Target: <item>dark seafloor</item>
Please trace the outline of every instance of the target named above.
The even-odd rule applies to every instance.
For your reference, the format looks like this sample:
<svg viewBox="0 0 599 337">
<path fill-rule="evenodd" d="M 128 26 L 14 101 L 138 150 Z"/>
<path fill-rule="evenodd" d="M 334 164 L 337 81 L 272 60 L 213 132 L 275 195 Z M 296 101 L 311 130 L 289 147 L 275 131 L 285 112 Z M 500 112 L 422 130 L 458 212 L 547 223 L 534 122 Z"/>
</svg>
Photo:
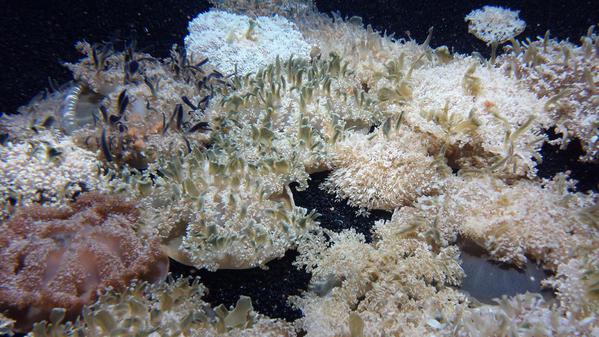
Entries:
<svg viewBox="0 0 599 337">
<path fill-rule="evenodd" d="M 61 61 L 74 61 L 80 58 L 74 47 L 75 42 L 83 39 L 93 42 L 121 39 L 136 39 L 139 47 L 157 57 L 166 57 L 173 43 L 181 45 L 187 32 L 187 23 L 200 12 L 209 9 L 208 1 L 188 0 L 135 1 L 130 0 L 118 1 L 101 0 L 95 1 L 58 0 L 34 1 L 0 0 L 0 112 L 11 113 L 48 86 L 48 76 L 62 83 L 70 80 L 70 72 L 61 65 Z M 487 5 L 499 5 L 522 11 L 520 15 L 527 23 L 527 29 L 518 37 L 543 35 L 550 28 L 552 36 L 577 42 L 589 26 L 599 21 L 599 3 L 595 1 L 455 1 L 417 1 L 364 0 L 356 1 L 341 0 L 325 1 L 316 1 L 318 9 L 326 13 L 337 10 L 344 16 L 361 16 L 366 23 L 381 31 L 394 32 L 396 36 L 408 36 L 423 41 L 430 26 L 435 26 L 431 43 L 433 47 L 446 45 L 458 52 L 467 53 L 475 51 L 488 55 L 488 47 L 468 33 L 463 17 L 472 10 Z M 292 320 L 301 316 L 301 312 L 289 306 L 286 302 L 288 295 L 298 295 L 307 288 L 310 275 L 291 266 L 297 253 L 289 251 L 284 258 L 268 263 L 268 270 L 225 270 L 213 272 L 192 268 L 173 262 L 170 269 L 174 275 L 199 275 L 209 291 L 206 300 L 214 305 L 222 303 L 228 306 L 233 305 L 241 295 L 251 296 L 256 311 L 270 316 Z M 312 175 L 310 187 L 301 193 L 294 190 L 295 201 L 299 206 L 318 209 L 322 226 L 337 231 L 352 227 L 370 239 L 370 229 L 376 219 L 390 219 L 390 212 L 374 212 L 367 218 L 354 216 L 357 211 L 317 188 L 327 173 Z M 577 187 L 579 191 L 598 190 L 599 166 L 579 162 L 580 144 L 573 142 L 564 151 L 545 143 L 542 153 L 544 160 L 539 167 L 539 176 L 548 178 L 559 172 L 570 170 L 573 178 L 579 180 Z M 512 294 L 516 289 L 502 289 L 503 293 Z M 478 279 L 472 287 L 482 284 Z M 494 266 L 497 273 L 501 266 Z"/>
</svg>

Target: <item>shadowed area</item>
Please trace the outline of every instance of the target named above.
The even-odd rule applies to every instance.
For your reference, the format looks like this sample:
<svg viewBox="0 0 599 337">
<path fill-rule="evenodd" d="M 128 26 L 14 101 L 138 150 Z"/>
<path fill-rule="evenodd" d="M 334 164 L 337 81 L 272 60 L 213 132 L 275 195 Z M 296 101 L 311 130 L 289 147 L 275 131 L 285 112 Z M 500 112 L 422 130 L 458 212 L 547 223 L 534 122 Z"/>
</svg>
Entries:
<svg viewBox="0 0 599 337">
<path fill-rule="evenodd" d="M 551 290 L 541 288 L 541 281 L 549 276 L 549 274 L 529 259 L 523 271 L 513 266 L 502 264 L 489 260 L 483 249 L 472 242 L 461 238 L 458 243 L 462 252 L 461 256 L 462 264 L 461 264 L 466 276 L 460 289 L 473 297 L 479 301 L 486 304 L 495 304 L 493 298 L 500 298 L 504 295 L 511 296 L 528 292 L 538 293 L 542 293 L 546 299 L 553 297 Z"/>
<path fill-rule="evenodd" d="M 342 230 L 352 228 L 365 236 L 366 242 L 372 242 L 372 236 L 371 229 L 377 220 L 390 220 L 392 213 L 378 210 L 371 211 L 370 217 L 356 216 L 358 208 L 349 206 L 345 201 L 335 200 L 335 196 L 319 188 L 320 184 L 327 178 L 329 172 L 321 172 L 310 175 L 309 187 L 303 191 L 297 191 L 296 186 L 292 186 L 292 190 L 295 202 L 297 206 L 303 207 L 309 210 L 316 209 L 321 215 L 318 219 L 320 226 L 340 233 Z"/>
<path fill-rule="evenodd" d="M 572 139 L 564 149 L 561 149 L 559 145 L 552 145 L 546 142 L 543 145 L 541 152 L 543 159 L 542 163 L 538 164 L 538 176 L 542 178 L 551 178 L 560 172 L 570 171 L 570 178 L 574 179 L 578 181 L 576 185 L 577 190 L 581 192 L 593 191 L 595 192 L 599 191 L 599 163 L 592 163 L 579 161 L 578 158 L 583 155 L 582 145 L 578 139 Z M 552 140 L 558 138 L 553 129 L 547 130 L 547 136 Z"/>
<path fill-rule="evenodd" d="M 183 265 L 172 260 L 170 271 L 175 278 L 182 276 L 200 276 L 202 282 L 207 288 L 209 293 L 202 299 L 214 306 L 222 304 L 228 307 L 235 305 L 240 295 L 251 296 L 253 308 L 258 312 L 274 318 L 281 318 L 288 321 L 292 321 L 302 316 L 301 311 L 291 307 L 287 302 L 288 296 L 299 295 L 302 291 L 307 290 L 311 274 L 296 269 L 292 264 L 298 254 L 294 251 L 288 251 L 284 257 L 267 263 L 268 270 L 263 270 L 259 268 L 254 268 L 242 270 L 219 270 L 215 272 L 211 272 Z"/>
</svg>

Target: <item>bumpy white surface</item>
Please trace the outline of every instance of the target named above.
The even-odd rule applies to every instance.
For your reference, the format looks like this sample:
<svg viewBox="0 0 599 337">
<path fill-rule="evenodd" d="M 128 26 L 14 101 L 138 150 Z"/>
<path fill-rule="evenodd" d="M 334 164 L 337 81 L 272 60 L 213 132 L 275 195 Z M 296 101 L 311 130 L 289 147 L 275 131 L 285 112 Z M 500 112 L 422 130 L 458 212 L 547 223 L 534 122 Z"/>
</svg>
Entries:
<svg viewBox="0 0 599 337">
<path fill-rule="evenodd" d="M 282 16 L 262 17 L 255 18 L 256 25 L 249 39 L 245 36 L 250 24 L 251 17 L 234 14 L 223 11 L 212 11 L 199 14 L 199 15 L 189 23 L 188 29 L 189 33 L 185 40 L 185 44 L 188 55 L 202 55 L 209 58 L 209 62 L 226 75 L 234 73 L 236 64 L 238 75 L 244 75 L 254 71 L 275 61 L 277 55 L 282 59 L 288 58 L 292 55 L 299 57 L 309 57 L 310 47 L 294 24 Z"/>
<path fill-rule="evenodd" d="M 0 219 L 9 215 L 6 203 L 9 197 L 17 197 L 17 206 L 29 206 L 40 198 L 40 192 L 47 198 L 44 204 L 50 206 L 64 206 L 73 194 L 82 191 L 81 183 L 89 190 L 105 190 L 102 180 L 98 176 L 98 162 L 94 153 L 80 148 L 73 144 L 70 138 L 66 137 L 61 139 L 49 134 L 42 134 L 36 139 L 21 143 L 10 144 L 0 147 L 0 207 Z M 49 157 L 47 149 L 53 148 L 62 153 L 53 159 Z"/>
<path fill-rule="evenodd" d="M 464 94 L 463 77 L 470 65 L 476 61 L 472 57 L 460 57 L 449 63 L 415 70 L 412 75 L 413 99 L 404 109 L 406 121 L 416 129 L 430 134 L 451 144 L 461 147 L 468 143 L 480 146 L 488 153 L 495 155 L 505 155 L 505 131 L 512 132 L 525 123 L 530 116 L 537 116 L 532 125 L 515 143 L 514 152 L 521 159 L 514 173 L 521 175 L 532 175 L 535 164 L 531 158 L 538 149 L 541 143 L 533 141 L 538 138 L 541 127 L 548 127 L 549 120 L 543 112 L 543 106 L 546 99 L 539 99 L 518 80 L 505 76 L 499 68 L 478 66 L 473 75 L 481 80 L 481 89 L 479 94 L 475 96 Z M 448 132 L 438 124 L 424 117 L 423 112 L 442 111 L 447 103 L 448 115 L 454 115 L 460 119 L 466 119 L 470 111 L 473 111 L 480 125 L 474 135 L 462 132 Z M 510 124 L 504 126 L 493 114 L 494 110 Z"/>
<path fill-rule="evenodd" d="M 467 15 L 465 19 L 469 24 L 469 32 L 473 34 L 478 38 L 489 44 L 495 42 L 500 43 L 518 35 L 524 30 L 526 26 L 525 22 L 518 17 L 519 11 L 515 11 L 505 8 L 493 6 L 485 6 L 481 9 L 474 10 Z"/>
</svg>

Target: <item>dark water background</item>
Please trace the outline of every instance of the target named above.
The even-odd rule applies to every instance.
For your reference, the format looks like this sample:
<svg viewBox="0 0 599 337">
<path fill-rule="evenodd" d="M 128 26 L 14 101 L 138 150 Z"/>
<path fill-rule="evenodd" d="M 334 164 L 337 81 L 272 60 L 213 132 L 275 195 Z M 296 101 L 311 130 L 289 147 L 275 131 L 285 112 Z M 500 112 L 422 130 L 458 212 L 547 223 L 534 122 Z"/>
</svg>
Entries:
<svg viewBox="0 0 599 337">
<path fill-rule="evenodd" d="M 173 43 L 181 44 L 187 32 L 187 23 L 200 12 L 208 9 L 208 2 L 195 0 L 121 1 L 97 0 L 93 1 L 58 0 L 37 1 L 0 0 L 0 112 L 13 112 L 40 91 L 48 86 L 48 76 L 62 83 L 71 79 L 71 73 L 59 63 L 77 60 L 80 56 L 74 49 L 75 42 L 84 39 L 90 42 L 107 41 L 116 38 L 137 40 L 139 48 L 158 57 L 166 57 Z M 424 41 L 429 26 L 435 26 L 431 46 L 446 45 L 458 52 L 468 53 L 476 51 L 488 56 L 488 48 L 468 32 L 463 17 L 472 10 L 487 5 L 499 5 L 522 11 L 519 16 L 527 22 L 527 28 L 520 37 L 543 35 L 547 29 L 551 29 L 552 35 L 577 42 L 589 26 L 599 21 L 599 1 L 436 1 L 394 1 L 372 0 L 358 1 L 338 0 L 328 1 L 316 1 L 320 12 L 340 11 L 343 16 L 360 16 L 377 30 L 391 32 L 404 37 L 408 34 L 419 41 Z M 210 290 L 207 300 L 215 305 L 221 303 L 232 306 L 241 294 L 251 296 L 258 311 L 272 316 L 293 320 L 302 314 L 286 305 L 286 297 L 306 289 L 310 275 L 296 270 L 290 265 L 296 253 L 290 252 L 283 259 L 269 263 L 270 270 L 226 271 L 210 273 L 175 264 L 170 268 L 176 275 L 200 275 Z M 315 178 L 309 190 L 294 197 L 300 206 L 318 208 L 323 215 L 322 222 L 331 229 L 349 224 L 366 234 L 376 218 L 389 218 L 390 214 L 378 214 L 368 219 L 353 218 L 354 210 L 341 203 L 335 202 L 316 186 L 325 177 L 321 175 Z M 576 159 L 581 151 L 574 142 L 566 152 L 545 145 L 543 153 L 546 160 L 540 168 L 540 175 L 546 177 L 568 169 L 573 170 L 573 176 L 581 181 L 579 190 L 597 189 L 598 171 L 596 166 L 578 163 Z M 325 210 L 335 207 L 334 214 Z"/>
</svg>

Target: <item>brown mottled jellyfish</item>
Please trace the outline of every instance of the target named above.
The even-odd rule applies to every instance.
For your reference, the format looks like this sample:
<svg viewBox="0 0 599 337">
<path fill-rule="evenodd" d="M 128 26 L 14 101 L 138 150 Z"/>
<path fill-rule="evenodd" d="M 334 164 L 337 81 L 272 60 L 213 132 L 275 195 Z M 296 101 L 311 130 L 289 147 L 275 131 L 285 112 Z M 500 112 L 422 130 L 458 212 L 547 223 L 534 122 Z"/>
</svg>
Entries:
<svg viewBox="0 0 599 337">
<path fill-rule="evenodd" d="M 0 226 L 0 277 L 0 311 L 6 312 L 9 317 L 17 320 L 17 330 L 28 330 L 32 323 L 48 318 L 53 307 L 66 308 L 67 318 L 75 318 L 83 306 L 94 301 L 98 292 L 105 288 L 124 289 L 132 279 L 155 281 L 163 279 L 168 271 L 168 259 L 160 250 L 158 240 L 135 230 L 139 214 L 135 204 L 119 197 L 95 193 L 86 193 L 68 208 L 44 208 L 37 205 L 22 209 L 9 221 Z"/>
</svg>

